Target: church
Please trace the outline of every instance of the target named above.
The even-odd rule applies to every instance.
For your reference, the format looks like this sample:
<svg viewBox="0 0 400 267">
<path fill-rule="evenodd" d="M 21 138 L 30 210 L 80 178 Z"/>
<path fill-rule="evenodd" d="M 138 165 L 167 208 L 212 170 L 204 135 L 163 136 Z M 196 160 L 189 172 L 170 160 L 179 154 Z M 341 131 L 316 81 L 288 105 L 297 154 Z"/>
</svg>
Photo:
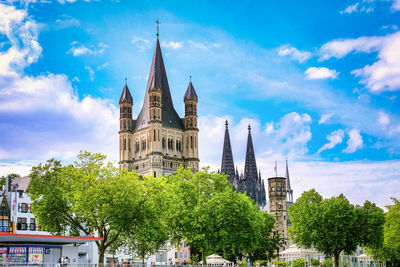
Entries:
<svg viewBox="0 0 400 267">
<path fill-rule="evenodd" d="M 132 114 L 133 99 L 127 84 L 125 83 L 119 102 L 120 108 L 120 121 L 119 140 L 120 168 L 136 171 L 142 175 L 147 176 L 152 175 L 155 177 L 172 174 L 181 164 L 185 167 L 190 167 L 194 173 L 199 170 L 198 142 L 197 106 L 198 98 L 194 87 L 191 80 L 183 97 L 183 103 L 185 106 L 185 114 L 183 118 L 178 115 L 173 104 L 162 54 L 159 40 L 157 32 L 157 38 L 144 99 L 142 108 L 136 119 L 133 119 Z"/>
</svg>

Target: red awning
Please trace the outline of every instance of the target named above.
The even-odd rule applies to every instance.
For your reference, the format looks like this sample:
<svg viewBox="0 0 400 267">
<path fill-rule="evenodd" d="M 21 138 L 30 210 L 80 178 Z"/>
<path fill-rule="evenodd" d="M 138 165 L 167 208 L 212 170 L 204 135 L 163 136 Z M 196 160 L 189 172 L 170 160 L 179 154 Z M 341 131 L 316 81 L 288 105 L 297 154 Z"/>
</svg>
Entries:
<svg viewBox="0 0 400 267">
<path fill-rule="evenodd" d="M 41 235 L 21 234 L 14 234 L 0 233 L 0 244 L 57 244 L 62 245 L 80 243 L 92 242 L 100 240 L 103 240 L 103 238 L 84 237 L 64 236 Z"/>
</svg>

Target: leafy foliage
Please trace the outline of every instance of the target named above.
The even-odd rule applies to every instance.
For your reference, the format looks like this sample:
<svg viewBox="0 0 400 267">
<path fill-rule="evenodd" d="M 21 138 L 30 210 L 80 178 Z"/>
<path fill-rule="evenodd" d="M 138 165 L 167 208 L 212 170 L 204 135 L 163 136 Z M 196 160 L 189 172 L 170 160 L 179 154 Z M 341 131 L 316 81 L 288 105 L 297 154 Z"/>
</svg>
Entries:
<svg viewBox="0 0 400 267">
<path fill-rule="evenodd" d="M 339 256 L 342 251 L 347 254 L 351 254 L 356 249 L 357 245 L 370 245 L 378 248 L 382 242 L 381 236 L 383 231 L 384 215 L 383 211 L 368 201 L 362 206 L 354 206 L 342 195 L 324 200 L 314 189 L 303 193 L 301 197 L 289 208 L 289 215 L 291 219 L 292 225 L 289 229 L 289 233 L 294 242 L 302 245 L 308 248 L 313 247 L 322 252 L 329 257 L 333 256 L 335 260 L 335 266 L 338 266 Z"/>
</svg>

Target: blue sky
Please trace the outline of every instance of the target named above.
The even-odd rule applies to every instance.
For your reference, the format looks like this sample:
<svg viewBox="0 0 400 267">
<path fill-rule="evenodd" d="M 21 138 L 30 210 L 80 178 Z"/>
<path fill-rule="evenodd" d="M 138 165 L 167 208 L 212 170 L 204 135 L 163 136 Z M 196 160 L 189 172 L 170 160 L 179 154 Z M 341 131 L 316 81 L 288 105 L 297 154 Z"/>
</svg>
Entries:
<svg viewBox="0 0 400 267">
<path fill-rule="evenodd" d="M 225 119 L 229 119 L 235 163 L 243 170 L 247 125 L 252 124 L 257 163 L 264 178 L 274 175 L 273 164 L 278 160 L 278 173 L 284 176 L 284 159 L 288 156 L 295 197 L 305 190 L 315 188 L 326 197 L 343 193 L 354 203 L 361 203 L 368 198 L 383 206 L 390 203 L 390 197 L 399 196 L 400 180 L 400 25 L 400 0 L 306 1 L 79 1 L 0 1 L 0 175 L 12 172 L 27 174 L 31 166 L 52 156 L 69 163 L 81 149 L 105 153 L 110 160 L 118 161 L 118 100 L 126 77 L 133 97 L 135 115 L 140 111 L 155 42 L 155 19 L 160 18 L 160 39 L 174 104 L 179 114 L 183 115 L 183 96 L 191 76 L 199 97 L 200 153 L 201 164 L 217 171 L 220 164 Z"/>
</svg>

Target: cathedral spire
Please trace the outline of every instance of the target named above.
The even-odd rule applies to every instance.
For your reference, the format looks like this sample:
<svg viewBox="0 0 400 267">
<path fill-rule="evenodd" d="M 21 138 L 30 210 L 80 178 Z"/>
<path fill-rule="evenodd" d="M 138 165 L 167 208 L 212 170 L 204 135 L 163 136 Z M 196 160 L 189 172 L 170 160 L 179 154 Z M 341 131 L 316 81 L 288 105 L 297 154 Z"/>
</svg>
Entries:
<svg viewBox="0 0 400 267">
<path fill-rule="evenodd" d="M 287 197 L 287 201 L 292 202 L 293 202 L 293 190 L 291 189 L 290 182 L 289 172 L 288 167 L 288 162 L 286 157 L 286 176 L 285 174 L 286 180 L 286 185 Z"/>
<path fill-rule="evenodd" d="M 119 104 L 125 103 L 132 104 L 133 104 L 133 99 L 130 92 L 128 87 L 127 84 L 127 80 L 125 77 L 125 85 L 122 92 L 120 97 Z"/>
<path fill-rule="evenodd" d="M 225 132 L 223 149 L 221 167 L 221 172 L 227 174 L 229 182 L 233 185 L 234 180 L 235 176 L 235 170 L 233 156 L 230 139 L 228 126 L 228 122 L 226 119 L 225 126 Z"/>
<path fill-rule="evenodd" d="M 244 178 L 246 181 L 247 186 L 246 184 L 247 195 L 249 195 L 253 200 L 257 201 L 257 190 L 258 174 L 254 150 L 252 139 L 251 131 L 251 127 L 249 124 L 248 129 L 248 135 L 246 153 L 245 163 L 244 174 Z"/>
<path fill-rule="evenodd" d="M 173 128 L 184 129 L 182 121 L 175 110 L 173 104 L 165 68 L 162 55 L 160 43 L 159 39 L 157 38 L 151 66 L 146 89 L 145 98 L 143 104 L 142 110 L 138 116 L 136 125 L 134 130 L 138 130 L 147 127 L 149 120 L 150 120 L 149 109 L 150 102 L 149 97 L 149 91 L 155 88 L 160 89 L 161 93 L 162 125 Z"/>
</svg>

